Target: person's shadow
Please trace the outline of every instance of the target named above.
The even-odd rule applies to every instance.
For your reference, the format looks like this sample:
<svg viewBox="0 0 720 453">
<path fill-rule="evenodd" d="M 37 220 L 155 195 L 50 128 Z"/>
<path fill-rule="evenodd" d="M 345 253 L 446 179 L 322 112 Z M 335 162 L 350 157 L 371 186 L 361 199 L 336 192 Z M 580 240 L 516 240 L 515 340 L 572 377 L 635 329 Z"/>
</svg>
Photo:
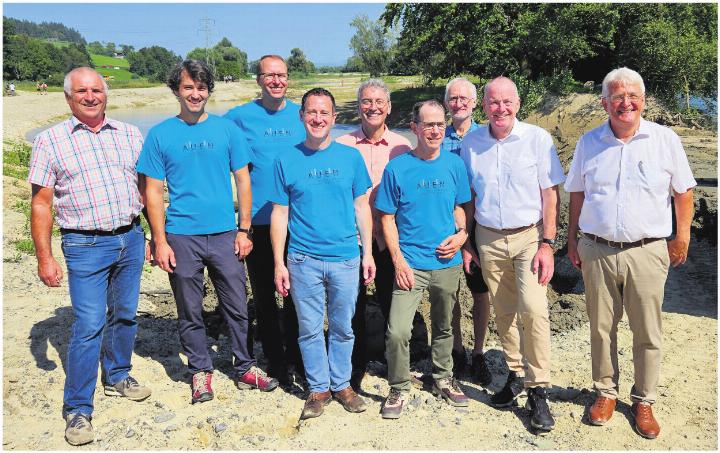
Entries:
<svg viewBox="0 0 720 453">
<path fill-rule="evenodd" d="M 48 357 L 48 344 L 50 344 L 56 351 L 61 361 L 63 371 L 66 371 L 66 365 L 67 351 L 70 339 L 71 327 L 74 318 L 71 307 L 60 307 L 55 310 L 54 316 L 39 322 L 32 326 L 30 333 L 30 349 L 38 368 L 47 371 L 52 371 L 56 369 L 58 365 L 56 362 Z"/>
</svg>

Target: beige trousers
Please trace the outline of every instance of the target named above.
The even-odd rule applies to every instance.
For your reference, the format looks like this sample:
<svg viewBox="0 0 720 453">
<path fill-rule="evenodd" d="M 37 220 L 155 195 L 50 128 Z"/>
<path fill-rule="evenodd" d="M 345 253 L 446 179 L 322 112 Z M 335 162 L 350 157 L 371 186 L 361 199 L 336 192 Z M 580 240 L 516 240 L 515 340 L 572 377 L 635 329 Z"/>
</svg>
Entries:
<svg viewBox="0 0 720 453">
<path fill-rule="evenodd" d="M 475 236 L 484 278 L 488 287 L 491 302 L 494 306 L 498 333 L 502 344 L 504 356 L 510 370 L 525 376 L 524 384 L 525 388 L 534 387 L 550 387 L 550 335 L 549 312 L 547 301 L 547 287 L 538 284 L 538 275 L 532 273 L 532 261 L 542 237 L 542 224 L 516 234 L 501 234 L 476 224 Z"/>
<path fill-rule="evenodd" d="M 623 314 L 623 308 L 627 312 L 629 325 L 633 335 L 634 386 L 631 390 L 631 397 L 634 402 L 654 403 L 656 399 L 656 390 L 659 379 L 662 340 L 661 323 L 661 309 L 664 296 L 664 287 L 669 267 L 669 258 L 666 241 L 656 241 L 647 245 L 626 249 L 612 248 L 581 236 L 578 246 L 578 251 L 582 264 L 582 271 L 586 292 L 586 302 L 591 334 L 592 377 L 597 394 L 614 399 L 618 397 L 619 383 L 619 373 L 617 347 L 617 328 Z"/>
</svg>

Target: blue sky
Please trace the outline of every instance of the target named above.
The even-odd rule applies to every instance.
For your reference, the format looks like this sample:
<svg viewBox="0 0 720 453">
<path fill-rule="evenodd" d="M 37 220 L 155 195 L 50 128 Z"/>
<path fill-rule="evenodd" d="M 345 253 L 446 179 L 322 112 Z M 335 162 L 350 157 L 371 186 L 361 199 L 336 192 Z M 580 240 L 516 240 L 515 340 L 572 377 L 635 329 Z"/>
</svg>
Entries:
<svg viewBox="0 0 720 453">
<path fill-rule="evenodd" d="M 288 57 L 292 48 L 298 47 L 317 65 L 343 65 L 352 53 L 348 46 L 355 29 L 349 25 L 354 16 L 365 13 L 371 20 L 377 20 L 384 10 L 384 3 L 325 3 L 303 4 L 297 3 L 241 4 L 157 3 L 153 4 L 139 3 L 112 4 L 84 3 L 3 3 L 3 16 L 39 22 L 59 22 L 78 31 L 88 42 L 97 41 L 133 45 L 137 49 L 152 45 L 163 46 L 184 57 L 192 48 L 205 46 L 205 33 L 200 31 L 202 18 L 209 18 L 212 31 L 210 41 L 212 46 L 226 36 L 234 45 L 247 53 L 250 61 L 268 53 L 275 53 Z"/>
</svg>

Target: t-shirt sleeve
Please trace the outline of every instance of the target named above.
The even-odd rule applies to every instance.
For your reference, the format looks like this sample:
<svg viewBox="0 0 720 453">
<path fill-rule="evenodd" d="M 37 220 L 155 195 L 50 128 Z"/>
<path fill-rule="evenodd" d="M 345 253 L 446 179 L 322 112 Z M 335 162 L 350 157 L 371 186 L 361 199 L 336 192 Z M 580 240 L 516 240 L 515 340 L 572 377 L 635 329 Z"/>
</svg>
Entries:
<svg viewBox="0 0 720 453">
<path fill-rule="evenodd" d="M 268 199 L 272 202 L 279 205 L 288 206 L 289 202 L 289 192 L 286 179 L 281 161 L 277 158 L 274 162 L 274 182 L 272 191 Z"/>
<path fill-rule="evenodd" d="M 35 139 L 32 146 L 32 150 L 28 178 L 28 183 L 35 184 L 44 187 L 54 187 L 56 182 L 57 176 L 55 169 L 52 163 L 51 149 L 44 135 L 40 134 Z"/>
<path fill-rule="evenodd" d="M 375 208 L 380 211 L 390 214 L 394 214 L 397 210 L 399 203 L 398 186 L 395 180 L 394 174 L 387 167 L 383 173 L 378 189 L 377 195 L 375 199 Z"/>
<path fill-rule="evenodd" d="M 372 182 L 370 178 L 365 164 L 358 150 L 353 149 L 353 151 L 356 156 L 354 165 L 355 173 L 353 181 L 353 199 L 365 194 L 372 186 Z"/>
<path fill-rule="evenodd" d="M 566 179 L 557 152 L 557 150 L 549 133 L 543 131 L 539 140 L 538 159 L 538 182 L 542 190 L 546 189 L 562 183 Z"/>
<path fill-rule="evenodd" d="M 688 160 L 680 139 L 677 134 L 673 133 L 672 134 L 670 142 L 673 164 L 673 168 L 671 180 L 671 185 L 674 191 L 678 193 L 684 193 L 697 185 L 692 173 Z"/>
<path fill-rule="evenodd" d="M 457 182 L 457 190 L 455 204 L 458 205 L 465 203 L 471 200 L 470 184 L 467 177 L 466 169 L 464 163 L 461 159 L 454 159 L 455 162 L 454 169 L 455 178 Z"/>
<path fill-rule="evenodd" d="M 585 188 L 584 179 L 582 174 L 583 160 L 583 151 L 582 153 L 583 138 L 581 137 L 578 141 L 575 148 L 570 168 L 564 186 L 565 191 L 569 193 L 572 192 L 584 192 Z"/>
<path fill-rule="evenodd" d="M 246 166 L 252 160 L 252 152 L 244 135 L 239 128 L 233 125 L 229 125 L 228 129 L 230 145 L 230 162 L 231 170 L 234 172 Z"/>
<path fill-rule="evenodd" d="M 138 173 L 144 174 L 151 178 L 159 180 L 164 180 L 166 176 L 164 160 L 161 147 L 159 143 L 157 135 L 153 129 L 151 129 L 142 147 L 142 150 L 136 166 Z"/>
</svg>

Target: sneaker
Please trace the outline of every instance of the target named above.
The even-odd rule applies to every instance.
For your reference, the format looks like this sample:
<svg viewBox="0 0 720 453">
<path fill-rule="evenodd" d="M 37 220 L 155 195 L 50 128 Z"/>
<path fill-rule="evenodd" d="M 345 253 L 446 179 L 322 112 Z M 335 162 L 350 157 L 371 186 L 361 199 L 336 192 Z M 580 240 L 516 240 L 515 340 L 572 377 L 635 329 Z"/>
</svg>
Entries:
<svg viewBox="0 0 720 453">
<path fill-rule="evenodd" d="M 454 376 L 458 376 L 466 371 L 468 366 L 467 359 L 465 352 L 463 347 L 463 349 L 458 351 L 453 349 L 451 353 L 453 361 L 453 366 L 452 371 Z"/>
<path fill-rule="evenodd" d="M 396 389 L 391 388 L 390 392 L 383 405 L 381 412 L 382 419 L 399 419 L 406 401 L 406 393 Z"/>
<path fill-rule="evenodd" d="M 490 402 L 494 407 L 507 407 L 516 404 L 516 398 L 521 395 L 524 395 L 526 392 L 523 386 L 523 378 L 517 376 L 516 372 L 511 371 L 508 375 L 505 385 L 502 390 L 491 397 Z"/>
<path fill-rule="evenodd" d="M 331 401 L 332 397 L 330 390 L 322 392 L 311 392 L 308 397 L 304 405 L 300 418 L 301 420 L 318 417 L 323 414 L 325 406 Z"/>
<path fill-rule="evenodd" d="M 279 383 L 277 379 L 269 377 L 266 373 L 256 366 L 252 366 L 248 371 L 241 376 L 238 377 L 236 383 L 238 388 L 242 390 L 251 389 L 258 389 L 264 392 L 268 392 L 273 390 L 278 387 Z"/>
<path fill-rule="evenodd" d="M 80 413 L 71 413 L 66 415 L 66 421 L 65 438 L 68 443 L 74 446 L 84 445 L 94 441 L 94 435 L 93 428 L 90 421 L 90 417 Z"/>
<path fill-rule="evenodd" d="M 528 389 L 528 398 L 526 404 L 526 408 L 532 412 L 531 420 L 530 422 L 532 427 L 539 430 L 548 431 L 552 430 L 554 428 L 555 422 L 550 412 L 548 404 L 548 397 L 546 389 L 542 387 L 536 387 Z"/>
<path fill-rule="evenodd" d="M 147 387 L 140 385 L 135 378 L 128 376 L 127 378 L 113 385 L 105 384 L 104 387 L 104 393 L 108 396 L 119 396 L 127 398 L 133 401 L 142 401 L 151 395 L 151 389 Z"/>
<path fill-rule="evenodd" d="M 468 406 L 468 398 L 459 387 L 456 380 L 452 377 L 435 380 L 432 391 L 436 396 L 440 396 L 447 401 L 448 404 L 458 407 L 464 407 Z"/>
<path fill-rule="evenodd" d="M 492 383 L 492 374 L 488 368 L 487 363 L 485 359 L 484 354 L 480 353 L 472 356 L 471 370 L 471 374 L 474 379 L 476 379 L 481 386 L 486 387 Z"/>
<path fill-rule="evenodd" d="M 214 393 L 211 386 L 212 382 L 213 373 L 201 371 L 192 375 L 192 404 L 209 401 L 214 398 Z"/>
</svg>

